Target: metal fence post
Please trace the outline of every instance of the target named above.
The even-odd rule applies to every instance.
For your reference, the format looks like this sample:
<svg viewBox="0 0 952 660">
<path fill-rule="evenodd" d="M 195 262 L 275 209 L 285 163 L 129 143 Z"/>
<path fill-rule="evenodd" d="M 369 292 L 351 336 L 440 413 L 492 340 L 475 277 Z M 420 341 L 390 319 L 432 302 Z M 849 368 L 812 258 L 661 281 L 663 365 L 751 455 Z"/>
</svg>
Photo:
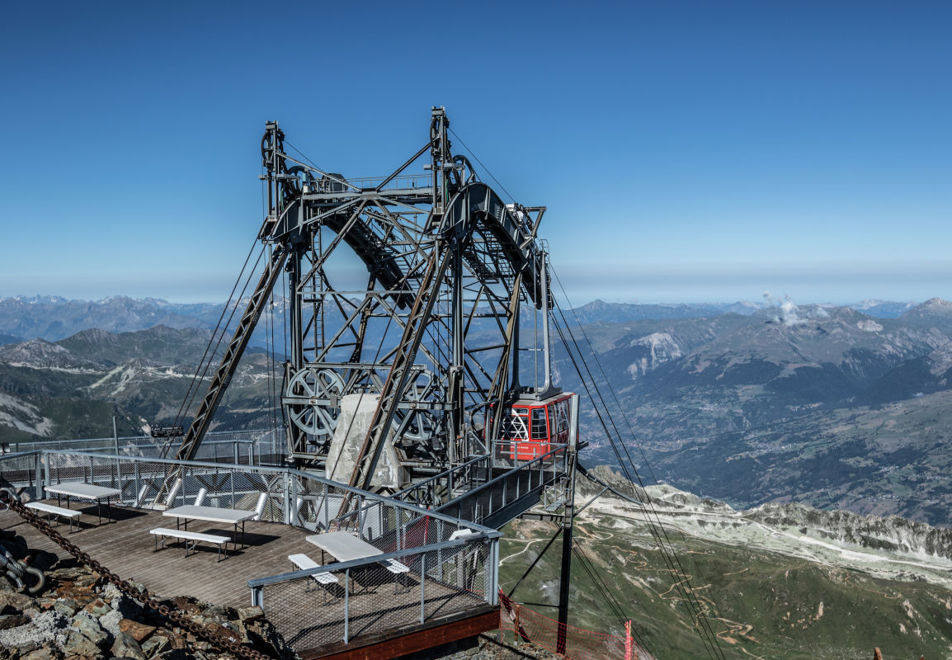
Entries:
<svg viewBox="0 0 952 660">
<path fill-rule="evenodd" d="M 182 500 L 182 505 L 187 505 L 187 481 L 189 472 L 188 468 L 183 468 L 182 472 L 181 483 L 181 489 L 180 489 Z M 174 502 L 169 501 L 170 506 L 174 506 Z"/>
<path fill-rule="evenodd" d="M 289 471 L 287 469 L 284 473 L 284 485 L 283 492 L 284 496 L 283 519 L 285 524 L 291 524 L 291 479 Z"/>
<path fill-rule="evenodd" d="M 297 502 L 298 500 L 298 493 L 299 487 L 297 479 L 289 475 L 290 483 L 289 498 L 289 509 L 286 524 L 295 525 L 300 525 L 298 515 L 299 515 Z"/>
<path fill-rule="evenodd" d="M 365 537 L 363 529 L 363 523 L 362 514 L 364 506 L 364 501 L 363 496 L 358 496 L 357 517 L 357 534 L 359 539 L 364 540 Z"/>
<path fill-rule="evenodd" d="M 140 469 L 138 461 L 134 461 L 134 470 L 135 486 L 134 497 L 136 498 L 134 501 L 136 506 L 142 503 L 139 500 L 139 493 L 141 492 L 140 477 Z"/>
<path fill-rule="evenodd" d="M 44 454 L 35 454 L 35 484 L 34 495 L 37 500 L 43 499 L 42 465 Z"/>
<path fill-rule="evenodd" d="M 437 549 L 437 579 L 442 582 L 443 578 L 442 574 L 443 570 L 442 549 Z M 437 519 L 437 542 L 443 542 L 443 519 Z"/>
<path fill-rule="evenodd" d="M 324 528 L 326 531 L 329 527 L 329 510 L 328 491 L 328 487 L 326 482 L 323 487 L 322 506 L 324 514 Z"/>
<path fill-rule="evenodd" d="M 420 606 L 420 623 L 423 624 L 425 620 L 425 592 L 426 570 L 426 553 L 424 552 L 421 556 L 420 587 L 421 585 Z"/>
<path fill-rule="evenodd" d="M 349 585 L 350 575 L 350 570 L 349 568 L 345 570 L 345 586 L 344 613 L 344 636 L 343 640 L 346 645 L 349 641 L 349 595 L 350 589 Z"/>
<path fill-rule="evenodd" d="M 494 606 L 498 604 L 498 592 L 499 538 L 490 540 L 490 547 L 487 556 L 485 570 L 485 581 L 486 597 L 489 604 Z"/>
<path fill-rule="evenodd" d="M 395 512 L 397 516 L 398 525 L 397 534 L 397 549 L 398 551 L 403 549 L 403 536 L 404 532 L 403 513 L 402 509 L 397 508 Z"/>
</svg>

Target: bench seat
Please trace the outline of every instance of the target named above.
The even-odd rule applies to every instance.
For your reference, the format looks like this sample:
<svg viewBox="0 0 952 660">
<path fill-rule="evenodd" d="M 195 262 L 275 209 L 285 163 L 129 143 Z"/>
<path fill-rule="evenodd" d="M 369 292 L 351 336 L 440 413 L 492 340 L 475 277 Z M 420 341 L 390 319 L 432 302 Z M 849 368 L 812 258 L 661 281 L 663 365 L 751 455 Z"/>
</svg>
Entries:
<svg viewBox="0 0 952 660">
<path fill-rule="evenodd" d="M 25 503 L 25 507 L 49 514 L 67 518 L 70 526 L 70 531 L 72 531 L 73 519 L 78 518 L 82 513 L 78 510 L 74 510 L 40 502 L 33 501 Z"/>
<path fill-rule="evenodd" d="M 288 560 L 301 570 L 306 570 L 322 567 L 305 554 L 293 554 L 288 556 Z M 328 572 L 322 572 L 311 575 L 318 583 L 325 584 L 338 583 L 337 577 Z"/>
<path fill-rule="evenodd" d="M 386 559 L 378 563 L 388 571 L 396 576 L 395 593 L 401 582 L 400 577 L 401 574 L 408 574 L 410 571 L 409 567 L 394 559 Z M 408 591 L 410 588 L 409 584 L 406 584 Z"/>
<path fill-rule="evenodd" d="M 410 571 L 409 567 L 393 559 L 390 559 L 380 562 L 388 571 L 395 574 L 406 573 Z"/>
<path fill-rule="evenodd" d="M 163 549 L 165 545 L 164 539 L 168 537 L 185 540 L 186 557 L 189 556 L 191 550 L 194 550 L 199 542 L 205 542 L 218 546 L 218 562 L 222 557 L 222 550 L 225 549 L 227 555 L 227 543 L 230 543 L 232 539 L 227 536 L 216 535 L 193 532 L 185 530 L 162 528 L 156 528 L 149 531 L 155 538 L 156 545 L 155 550 L 159 549 L 158 544 L 159 538 L 163 539 L 162 545 Z"/>
</svg>

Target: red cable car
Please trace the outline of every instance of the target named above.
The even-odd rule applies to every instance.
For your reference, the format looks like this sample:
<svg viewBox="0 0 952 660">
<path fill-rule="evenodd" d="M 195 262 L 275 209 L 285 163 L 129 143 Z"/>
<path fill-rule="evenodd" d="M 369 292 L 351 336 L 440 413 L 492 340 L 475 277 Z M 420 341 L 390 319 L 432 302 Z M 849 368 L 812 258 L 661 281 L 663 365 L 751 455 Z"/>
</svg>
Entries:
<svg viewBox="0 0 952 660">
<path fill-rule="evenodd" d="M 569 444 L 570 401 L 575 395 L 571 393 L 559 393 L 544 399 L 519 399 L 512 404 L 508 415 L 504 415 L 501 424 L 499 440 L 505 453 L 507 443 L 509 459 L 517 460 L 531 460 L 547 453 L 552 449 L 551 445 Z"/>
</svg>

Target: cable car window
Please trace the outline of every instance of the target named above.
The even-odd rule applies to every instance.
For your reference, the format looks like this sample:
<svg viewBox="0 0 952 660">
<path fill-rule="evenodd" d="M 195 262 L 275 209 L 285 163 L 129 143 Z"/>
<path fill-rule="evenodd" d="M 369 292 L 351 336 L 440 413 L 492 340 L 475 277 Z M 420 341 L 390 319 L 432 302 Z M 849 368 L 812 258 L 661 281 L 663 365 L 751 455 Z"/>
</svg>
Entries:
<svg viewBox="0 0 952 660">
<path fill-rule="evenodd" d="M 548 440 L 548 431 L 546 421 L 546 416 L 545 409 L 540 407 L 541 408 L 533 408 L 531 412 L 531 440 Z"/>
<path fill-rule="evenodd" d="M 568 426 L 567 401 L 562 401 L 553 406 L 553 411 L 555 415 L 555 420 L 554 425 L 556 434 L 561 434 L 568 430 Z"/>
<path fill-rule="evenodd" d="M 528 434 L 525 411 L 524 409 L 517 409 L 513 408 L 509 416 L 505 416 L 502 421 L 502 429 L 501 436 L 503 439 L 516 440 L 528 440 Z"/>
</svg>

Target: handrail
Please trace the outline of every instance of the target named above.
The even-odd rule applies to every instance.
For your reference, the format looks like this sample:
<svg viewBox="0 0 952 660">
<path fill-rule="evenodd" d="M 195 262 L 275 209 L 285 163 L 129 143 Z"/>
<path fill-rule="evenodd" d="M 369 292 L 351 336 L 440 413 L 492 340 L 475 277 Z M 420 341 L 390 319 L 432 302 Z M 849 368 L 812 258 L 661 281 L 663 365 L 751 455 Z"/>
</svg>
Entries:
<svg viewBox="0 0 952 660">
<path fill-rule="evenodd" d="M 337 482 L 314 473 L 292 468 L 249 465 L 200 461 L 191 461 L 133 456 L 117 456 L 113 454 L 71 451 L 67 450 L 36 450 L 44 454 L 78 456 L 85 458 L 97 458 L 115 462 L 145 463 L 197 468 L 206 468 L 218 470 L 229 469 L 252 473 L 292 475 L 307 479 L 337 490 L 347 492 L 373 502 L 388 505 L 411 512 L 418 517 L 429 516 L 460 527 L 465 527 L 482 532 L 493 532 L 492 528 L 427 509 L 399 500 Z"/>
<path fill-rule="evenodd" d="M 424 487 L 435 481 L 449 477 L 453 472 L 465 469 L 477 462 L 492 459 L 491 454 L 484 454 L 475 457 L 464 463 L 448 469 L 420 482 L 411 485 L 393 495 L 394 498 L 399 498 L 413 491 Z"/>
<path fill-rule="evenodd" d="M 36 455 L 41 453 L 45 450 L 36 449 L 38 450 L 33 450 L 21 452 L 8 453 L 4 453 L 0 454 L 0 461 L 24 457 L 32 455 Z"/>
<path fill-rule="evenodd" d="M 457 518 L 431 510 L 423 508 L 413 504 L 353 487 L 300 470 L 288 468 L 287 473 L 314 480 L 324 484 L 362 496 L 366 499 L 371 499 L 381 503 L 388 504 L 418 514 L 422 517 L 428 516 L 435 519 L 439 519 L 460 527 L 466 527 L 487 534 L 497 532 L 493 529 L 470 521 Z M 337 517 L 330 520 L 336 521 Z"/>
<path fill-rule="evenodd" d="M 516 467 L 486 482 L 462 495 L 447 502 L 439 507 L 439 509 L 446 509 L 467 499 L 496 483 L 507 478 L 516 473 L 523 471 L 529 466 L 542 461 L 558 453 L 566 451 L 568 445 L 562 444 L 548 452 Z"/>
<path fill-rule="evenodd" d="M 248 581 L 249 588 L 253 589 L 308 577 L 317 573 L 336 572 L 356 567 L 379 563 L 391 559 L 468 545 L 480 540 L 493 540 L 501 537 L 502 533 L 495 530 L 489 530 L 489 532 L 472 535 L 462 538 L 435 543 L 423 546 L 417 546 L 344 562 L 340 562 L 297 571 L 259 578 L 255 578 Z"/>
</svg>

